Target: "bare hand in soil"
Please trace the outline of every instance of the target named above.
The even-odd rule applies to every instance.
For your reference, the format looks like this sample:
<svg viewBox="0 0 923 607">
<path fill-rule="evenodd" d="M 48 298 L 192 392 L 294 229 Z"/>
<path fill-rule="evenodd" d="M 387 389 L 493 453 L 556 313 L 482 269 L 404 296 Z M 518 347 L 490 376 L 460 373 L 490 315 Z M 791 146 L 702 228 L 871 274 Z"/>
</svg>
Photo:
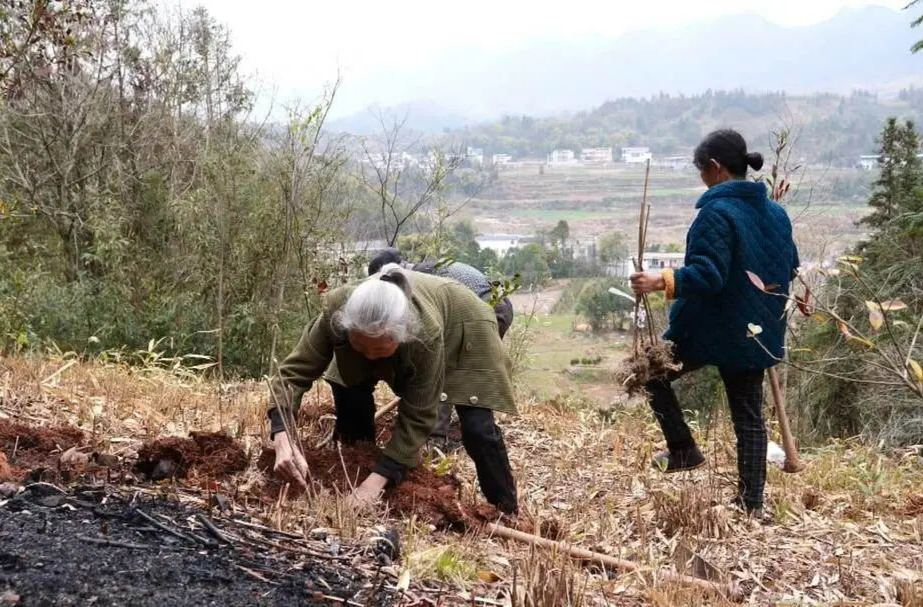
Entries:
<svg viewBox="0 0 923 607">
<path fill-rule="evenodd" d="M 357 487 L 353 491 L 348 500 L 349 504 L 357 508 L 365 508 L 373 505 L 377 503 L 388 482 L 387 478 L 379 474 L 373 472 Z"/>
<path fill-rule="evenodd" d="M 666 288 L 663 276 L 658 272 L 639 272 L 631 275 L 630 280 L 632 291 L 637 295 L 644 295 L 656 291 L 660 291 Z"/>
<path fill-rule="evenodd" d="M 286 480 L 297 485 L 302 489 L 307 489 L 306 478 L 308 471 L 306 460 L 298 447 L 291 442 L 285 431 L 276 434 L 273 440 L 275 451 L 275 457 L 274 472 Z"/>
</svg>

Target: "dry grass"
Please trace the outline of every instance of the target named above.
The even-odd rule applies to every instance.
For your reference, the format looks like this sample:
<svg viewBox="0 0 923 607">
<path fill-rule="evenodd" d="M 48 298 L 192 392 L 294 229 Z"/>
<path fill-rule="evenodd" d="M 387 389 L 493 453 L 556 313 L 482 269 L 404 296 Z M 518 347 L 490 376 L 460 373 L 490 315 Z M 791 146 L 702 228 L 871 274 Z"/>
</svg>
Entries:
<svg viewBox="0 0 923 607">
<path fill-rule="evenodd" d="M 666 476 L 650 468 L 650 456 L 663 442 L 643 402 L 632 401 L 615 410 L 599 411 L 583 399 L 558 398 L 553 404 L 522 401 L 520 417 L 502 419 L 525 513 L 544 529 L 554 528 L 574 544 L 639 563 L 643 569 L 637 574 L 580 568 L 562 557 L 480 535 L 437 532 L 423 521 L 353 511 L 332 491 L 320 488 L 293 502 L 268 504 L 247 495 L 263 479 L 254 467 L 234 480 L 238 507 L 280 527 L 372 541 L 385 525 L 401 530 L 403 557 L 391 573 L 409 572 L 415 594 L 427 579 L 440 579 L 456 588 L 441 598 L 442 603 L 520 605 L 726 605 L 721 597 L 699 595 L 669 582 L 658 582 L 654 571 L 688 564 L 679 554 L 689 551 L 726 581 L 737 581 L 748 594 L 748 604 L 870 604 L 921 605 L 923 558 L 923 479 L 918 450 L 887 454 L 855 441 L 833 442 L 805 456 L 809 469 L 796 476 L 770 470 L 766 502 L 776 519 L 772 526 L 754 522 L 729 506 L 736 480 L 733 436 L 726 418 L 699 430 L 700 442 L 707 447 L 709 465 L 695 472 Z M 184 435 L 187 431 L 223 429 L 240 439 L 255 458 L 265 438 L 264 385 L 251 382 L 221 386 L 157 370 L 141 371 L 76 362 L 54 376 L 69 361 L 49 359 L 0 358 L 0 415 L 35 424 L 61 422 L 80 424 L 97 445 L 127 456 L 144 440 L 165 435 Z M 472 462 L 462 455 L 454 464 L 466 499 L 478 499 Z M 329 398 L 324 390 L 307 395 L 306 405 Z M 316 434 L 322 436 L 330 421 L 319 420 Z"/>
</svg>

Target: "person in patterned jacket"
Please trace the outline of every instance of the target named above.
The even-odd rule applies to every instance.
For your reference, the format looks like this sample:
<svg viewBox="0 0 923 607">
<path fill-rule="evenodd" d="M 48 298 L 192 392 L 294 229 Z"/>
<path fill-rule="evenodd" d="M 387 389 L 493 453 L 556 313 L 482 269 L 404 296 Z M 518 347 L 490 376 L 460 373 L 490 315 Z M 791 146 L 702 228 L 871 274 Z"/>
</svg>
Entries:
<svg viewBox="0 0 923 607">
<path fill-rule="evenodd" d="M 417 464 L 419 453 L 437 420 L 439 403 L 454 405 L 460 417 L 463 446 L 474 462 L 481 489 L 488 501 L 504 513 L 518 513 L 516 488 L 502 434 L 494 419 L 494 411 L 515 413 L 510 360 L 499 338 L 495 314 L 471 291 L 454 280 L 404 270 L 389 264 L 362 282 L 341 287 L 326 293 L 322 312 L 306 328 L 297 346 L 281 364 L 271 384 L 268 413 L 275 452 L 275 473 L 304 488 L 309 465 L 289 435 L 304 393 L 323 376 L 333 388 L 336 410 L 336 434 L 341 441 L 374 440 L 375 384 L 384 380 L 401 399 L 391 436 L 371 474 L 354 490 L 353 499 L 360 503 L 376 502 L 386 486 L 400 484 L 409 468 Z"/>
<path fill-rule="evenodd" d="M 425 261 L 414 264 L 404 261 L 399 249 L 389 247 L 379 251 L 368 265 L 368 275 L 374 275 L 386 264 L 393 263 L 410 270 L 438 276 L 457 281 L 468 288 L 484 301 L 489 303 L 492 297 L 491 284 L 483 272 L 468 264 L 453 261 L 442 265 L 432 261 Z M 512 304 L 508 297 L 504 297 L 493 309 L 497 320 L 499 335 L 502 340 L 512 323 L 514 313 Z M 445 442 L 451 422 L 453 407 L 447 403 L 439 407 L 439 418 L 431 434 L 438 441 Z"/>
</svg>

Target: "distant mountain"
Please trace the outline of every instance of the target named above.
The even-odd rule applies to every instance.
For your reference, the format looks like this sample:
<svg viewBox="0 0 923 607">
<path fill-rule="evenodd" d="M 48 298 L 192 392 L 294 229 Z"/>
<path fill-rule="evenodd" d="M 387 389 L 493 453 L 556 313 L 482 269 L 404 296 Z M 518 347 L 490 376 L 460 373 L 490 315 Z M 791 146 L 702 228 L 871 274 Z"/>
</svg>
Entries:
<svg viewBox="0 0 923 607">
<path fill-rule="evenodd" d="M 387 108 L 372 106 L 361 112 L 332 120 L 327 124 L 329 131 L 349 133 L 355 135 L 368 135 L 382 132 L 382 118 L 386 126 L 406 120 L 406 128 L 425 134 L 439 134 L 462 127 L 470 123 L 470 119 L 444 108 L 434 102 L 410 102 Z"/>
<path fill-rule="evenodd" d="M 923 56 L 910 54 L 909 48 L 921 33 L 910 28 L 912 14 L 881 7 L 846 9 L 831 19 L 808 27 L 786 28 L 751 14 L 732 16 L 670 32 L 632 32 L 615 39 L 590 39 L 583 41 L 534 41 L 516 50 L 494 51 L 478 47 L 460 48 L 436 57 L 424 68 L 415 68 L 412 73 L 380 72 L 374 77 L 348 84 L 366 99 L 429 99 L 433 101 L 420 107 L 413 103 L 405 104 L 429 132 L 468 121 L 492 118 L 504 114 L 544 115 L 586 109 L 615 98 L 653 95 L 660 92 L 694 94 L 710 90 L 785 91 L 793 95 L 823 92 L 848 93 L 856 89 L 893 92 L 902 87 L 923 83 Z M 341 123 L 345 126 L 368 127 L 369 122 L 350 118 Z"/>
</svg>

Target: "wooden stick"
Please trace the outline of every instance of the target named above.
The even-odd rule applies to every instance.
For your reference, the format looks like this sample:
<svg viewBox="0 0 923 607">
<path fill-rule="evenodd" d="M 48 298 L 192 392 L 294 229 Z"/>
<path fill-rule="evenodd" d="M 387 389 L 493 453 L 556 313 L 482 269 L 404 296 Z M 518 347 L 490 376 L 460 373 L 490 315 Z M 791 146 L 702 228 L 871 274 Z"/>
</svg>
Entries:
<svg viewBox="0 0 923 607">
<path fill-rule="evenodd" d="M 641 570 L 641 566 L 634 562 L 591 551 L 561 542 L 526 533 L 497 524 L 491 523 L 487 525 L 488 531 L 496 536 L 544 548 L 555 550 L 581 561 L 594 562 L 609 568 L 626 572 L 636 572 Z M 743 595 L 735 583 L 721 584 L 669 571 L 659 571 L 658 576 L 663 580 L 685 585 L 724 596 L 736 601 L 742 600 Z"/>
<path fill-rule="evenodd" d="M 291 539 L 303 540 L 305 536 L 276 529 L 269 527 L 232 518 L 224 518 L 223 521 L 232 523 L 240 526 L 267 533 L 270 533 Z"/>
<path fill-rule="evenodd" d="M 647 198 L 647 194 L 649 181 L 650 167 L 650 160 L 646 165 L 645 177 L 639 221 L 638 244 L 639 246 L 637 262 L 639 266 L 643 266 L 643 258 L 646 241 L 648 211 Z"/>
<path fill-rule="evenodd" d="M 647 200 L 649 186 L 650 166 L 650 161 L 647 160 L 639 220 L 638 241 L 638 256 L 633 261 L 636 272 L 644 272 L 643 263 L 649 219 L 650 206 Z M 643 332 L 639 331 L 637 325 L 637 320 L 639 313 L 643 307 L 647 320 L 646 326 L 649 340 L 653 344 L 657 338 L 652 324 L 653 320 L 647 296 L 636 296 L 635 313 L 635 327 L 633 343 L 633 349 L 636 357 L 640 355 L 643 338 Z"/>
<path fill-rule="evenodd" d="M 137 515 L 144 519 L 144 520 L 158 529 L 167 533 L 184 541 L 194 541 L 193 538 L 189 537 L 182 533 L 171 528 L 150 516 L 144 512 L 139 508 L 135 508 L 134 510 Z"/>
<path fill-rule="evenodd" d="M 778 418 L 785 456 L 785 461 L 783 467 L 783 471 L 789 473 L 797 473 L 804 469 L 805 465 L 801 462 L 793 436 L 790 427 L 789 420 L 785 408 L 784 397 L 780 385 L 778 372 L 776 368 L 770 368 L 768 372 L 772 393 L 775 404 L 777 418 Z"/>
<path fill-rule="evenodd" d="M 151 546 L 118 541 L 102 538 L 98 538 L 80 535 L 76 538 L 84 542 L 113 547 L 118 547 L 132 549 L 150 549 Z"/>
<path fill-rule="evenodd" d="M 217 528 L 207 516 L 200 512 L 195 515 L 199 522 L 203 524 L 209 533 L 221 543 L 229 544 L 233 543 L 224 535 L 222 531 Z"/>
<path fill-rule="evenodd" d="M 374 417 L 376 421 L 397 407 L 401 401 L 400 397 L 396 397 L 391 401 L 387 404 L 375 412 Z"/>
</svg>

